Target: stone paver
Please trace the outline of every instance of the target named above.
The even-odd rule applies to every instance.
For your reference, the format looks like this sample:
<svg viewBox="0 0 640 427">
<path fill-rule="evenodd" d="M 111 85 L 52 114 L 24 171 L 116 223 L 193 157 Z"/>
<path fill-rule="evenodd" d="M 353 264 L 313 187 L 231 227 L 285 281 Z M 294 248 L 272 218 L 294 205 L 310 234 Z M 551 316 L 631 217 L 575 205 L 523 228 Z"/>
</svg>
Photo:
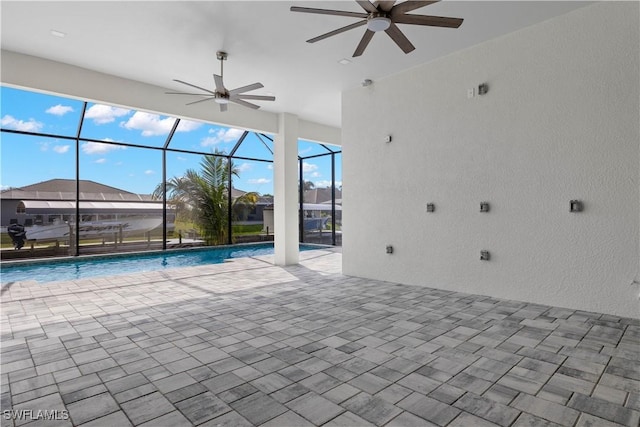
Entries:
<svg viewBox="0 0 640 427">
<path fill-rule="evenodd" d="M 16 283 L 2 293 L 0 317 L 2 324 L 0 392 L 3 411 L 68 410 L 69 418 L 49 425 L 98 426 L 313 426 L 546 426 L 637 426 L 640 421 L 640 320 L 420 287 L 342 276 L 340 250 L 302 251 L 300 266 L 281 267 L 271 266 L 272 256 L 238 259 L 228 263 L 41 285 L 35 282 Z M 2 420 L 2 426 L 20 427 L 33 420 Z"/>
</svg>

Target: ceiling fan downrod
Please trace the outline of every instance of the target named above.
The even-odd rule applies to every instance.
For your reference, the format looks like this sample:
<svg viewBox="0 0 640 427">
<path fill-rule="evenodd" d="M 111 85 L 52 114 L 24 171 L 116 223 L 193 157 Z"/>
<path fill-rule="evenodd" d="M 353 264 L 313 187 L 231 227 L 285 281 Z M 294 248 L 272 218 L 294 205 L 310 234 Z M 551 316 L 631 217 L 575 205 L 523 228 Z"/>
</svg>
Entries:
<svg viewBox="0 0 640 427">
<path fill-rule="evenodd" d="M 228 55 L 226 52 L 222 51 L 217 51 L 216 53 L 216 57 L 219 61 L 220 59 L 220 76 L 223 77 L 223 61 L 225 61 L 227 59 Z"/>
</svg>

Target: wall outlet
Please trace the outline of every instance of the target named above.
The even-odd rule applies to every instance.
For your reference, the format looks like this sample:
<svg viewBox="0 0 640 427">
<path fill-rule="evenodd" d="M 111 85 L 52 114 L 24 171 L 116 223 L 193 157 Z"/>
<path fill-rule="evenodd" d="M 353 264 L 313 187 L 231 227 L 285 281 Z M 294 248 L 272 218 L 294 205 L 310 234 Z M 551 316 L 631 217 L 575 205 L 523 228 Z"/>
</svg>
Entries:
<svg viewBox="0 0 640 427">
<path fill-rule="evenodd" d="M 470 99 L 474 97 L 475 95 L 475 88 L 470 88 L 468 89 L 467 90 L 467 98 Z"/>
</svg>

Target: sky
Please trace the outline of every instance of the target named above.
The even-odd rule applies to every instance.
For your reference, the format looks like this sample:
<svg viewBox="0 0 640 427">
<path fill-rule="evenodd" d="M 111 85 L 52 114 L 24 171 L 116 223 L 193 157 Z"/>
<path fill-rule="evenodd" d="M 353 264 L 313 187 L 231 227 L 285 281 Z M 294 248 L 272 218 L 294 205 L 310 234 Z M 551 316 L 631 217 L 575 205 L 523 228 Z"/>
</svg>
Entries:
<svg viewBox="0 0 640 427">
<path fill-rule="evenodd" d="M 83 107 L 83 101 L 20 90 L 1 86 L 0 91 L 0 128 L 64 136 L 54 137 L 18 135 L 5 132 L 0 133 L 0 188 L 19 187 L 57 178 L 75 179 L 75 140 L 63 138 L 76 136 Z M 94 181 L 135 193 L 150 194 L 162 179 L 162 151 L 86 141 L 80 141 L 80 178 Z M 128 143 L 158 148 L 163 146 L 175 122 L 175 118 L 105 105 L 88 103 L 81 131 L 81 137 L 102 141 Z M 210 153 L 216 150 L 229 153 L 244 130 L 198 122 L 182 120 L 170 144 L 170 148 Z M 241 174 L 234 181 L 234 187 L 246 191 L 255 191 L 261 194 L 273 194 L 273 163 L 235 159 L 234 164 Z M 303 161 L 304 180 L 312 182 L 319 188 L 331 186 L 331 157 L 326 156 Z M 167 152 L 167 178 L 183 176 L 187 169 L 198 169 L 202 155 L 174 152 Z M 272 161 L 272 154 L 254 133 L 250 133 L 234 155 Z M 328 152 L 321 145 L 299 140 L 299 156 L 304 157 Z M 336 155 L 336 185 L 341 186 L 341 155 Z M 261 138 L 272 151 L 273 143 L 266 138 Z M 336 152 L 340 147 L 330 147 Z"/>
</svg>

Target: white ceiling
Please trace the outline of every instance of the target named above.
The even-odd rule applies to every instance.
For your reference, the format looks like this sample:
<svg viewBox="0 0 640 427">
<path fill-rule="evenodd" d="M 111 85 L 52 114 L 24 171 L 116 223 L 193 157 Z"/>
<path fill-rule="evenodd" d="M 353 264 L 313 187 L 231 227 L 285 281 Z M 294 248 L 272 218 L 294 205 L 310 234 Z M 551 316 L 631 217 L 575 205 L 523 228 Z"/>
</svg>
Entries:
<svg viewBox="0 0 640 427">
<path fill-rule="evenodd" d="M 230 56 L 224 67 L 225 87 L 233 88 L 259 81 L 266 87 L 251 94 L 274 94 L 276 102 L 258 102 L 264 111 L 293 113 L 306 120 L 337 127 L 341 125 L 341 91 L 359 86 L 364 79 L 376 80 L 454 52 L 557 16 L 588 4 L 584 2 L 534 1 L 444 1 L 416 10 L 411 13 L 465 18 L 462 27 L 455 29 L 399 25 L 417 49 L 405 55 L 384 32 L 376 34 L 363 55 L 358 58 L 350 58 L 365 29 L 361 27 L 310 45 L 305 40 L 355 22 L 355 18 L 289 12 L 291 5 L 361 12 L 360 6 L 353 1 L 118 1 L 5 1 L 1 1 L 1 49 L 58 61 L 125 78 L 180 91 L 189 89 L 171 80 L 178 79 L 209 88 L 214 86 L 212 74 L 219 73 L 219 62 L 215 57 L 216 50 L 226 50 Z M 184 104 L 198 98 L 174 96 L 176 103 Z M 64 38 L 52 36 L 51 29 L 67 34 Z M 338 63 L 343 57 L 353 60 L 348 66 Z M 218 108 L 212 101 L 211 108 Z"/>
</svg>

